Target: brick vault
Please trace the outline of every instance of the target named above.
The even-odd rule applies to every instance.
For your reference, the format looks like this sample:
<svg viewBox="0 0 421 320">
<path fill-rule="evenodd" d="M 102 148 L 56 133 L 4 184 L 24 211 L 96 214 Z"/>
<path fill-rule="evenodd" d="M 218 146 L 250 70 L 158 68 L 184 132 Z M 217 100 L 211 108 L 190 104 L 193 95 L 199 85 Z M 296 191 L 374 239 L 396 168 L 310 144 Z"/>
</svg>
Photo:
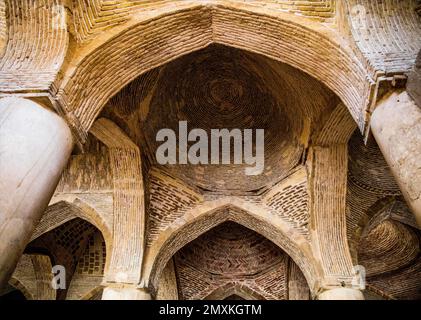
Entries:
<svg viewBox="0 0 421 320">
<path fill-rule="evenodd" d="M 0 0 L 0 299 L 15 297 L 38 300 L 89 299 L 249 299 L 254 300 L 421 299 L 421 33 L 420 0 L 305 0 L 170 0 Z M 180 120 L 209 134 L 214 129 L 264 129 L 264 168 L 260 175 L 244 175 L 245 164 L 161 164 L 156 157 L 158 131 L 165 128 L 177 131 Z M 62 287 L 52 288 L 55 266 L 65 267 Z"/>
</svg>

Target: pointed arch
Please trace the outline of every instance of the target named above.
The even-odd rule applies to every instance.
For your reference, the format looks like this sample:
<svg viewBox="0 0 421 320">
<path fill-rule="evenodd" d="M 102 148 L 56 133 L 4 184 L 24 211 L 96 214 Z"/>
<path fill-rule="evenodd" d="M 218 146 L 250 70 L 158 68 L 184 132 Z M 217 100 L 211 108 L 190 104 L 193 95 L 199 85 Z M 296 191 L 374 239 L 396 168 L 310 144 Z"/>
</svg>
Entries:
<svg viewBox="0 0 421 320">
<path fill-rule="evenodd" d="M 203 300 L 223 300 L 232 295 L 236 295 L 246 300 L 265 300 L 265 297 L 255 290 L 243 284 L 233 283 L 228 283 L 220 287 L 219 287 L 212 292 L 210 294 L 203 298 Z"/>
<path fill-rule="evenodd" d="M 238 198 L 226 198 L 202 204 L 189 210 L 181 217 L 175 221 L 161 233 L 157 240 L 153 242 L 146 255 L 143 267 L 143 284 L 148 286 L 152 293 L 156 293 L 160 275 L 169 259 L 179 250 L 187 244 L 206 232 L 223 222 L 232 221 L 258 233 L 274 243 L 287 253 L 297 264 L 303 272 L 311 289 L 315 289 L 317 285 L 317 279 L 321 278 L 321 270 L 313 255 L 310 245 L 305 237 L 284 221 L 261 206 L 247 202 Z"/>
<path fill-rule="evenodd" d="M 43 234 L 54 229 L 67 222 L 76 218 L 80 218 L 88 222 L 97 228 L 102 234 L 106 243 L 107 244 L 111 244 L 112 235 L 110 227 L 100 214 L 96 210 L 80 199 L 76 198 L 71 202 L 63 200 L 50 205 L 46 210 L 41 220 L 31 237 L 31 241 L 39 237 Z"/>
<path fill-rule="evenodd" d="M 169 62 L 189 53 L 202 49 L 213 43 L 221 44 L 259 54 L 290 65 L 308 74 L 324 84 L 339 96 L 361 128 L 365 125 L 366 118 L 365 109 L 369 103 L 375 75 L 354 53 L 349 43 L 336 31 L 313 21 L 286 13 L 263 11 L 255 7 L 246 6 L 193 4 L 182 8 L 168 7 L 142 21 L 133 19 L 116 29 L 84 47 L 80 48 L 80 53 L 63 67 L 62 74 L 52 88 L 60 106 L 83 140 L 91 126 L 108 100 L 130 82 L 145 72 Z"/>
<path fill-rule="evenodd" d="M 100 231 L 104 239 L 107 253 L 111 252 L 112 248 L 112 234 L 111 227 L 105 220 L 98 211 L 93 208 L 83 201 L 78 198 L 76 198 L 71 202 L 63 200 L 50 205 L 47 209 L 32 235 L 30 241 L 32 241 L 38 238 L 48 232 L 59 227 L 65 223 L 78 218 L 88 222 Z M 105 266 L 105 270 L 108 270 L 109 260 L 107 257 Z"/>
</svg>

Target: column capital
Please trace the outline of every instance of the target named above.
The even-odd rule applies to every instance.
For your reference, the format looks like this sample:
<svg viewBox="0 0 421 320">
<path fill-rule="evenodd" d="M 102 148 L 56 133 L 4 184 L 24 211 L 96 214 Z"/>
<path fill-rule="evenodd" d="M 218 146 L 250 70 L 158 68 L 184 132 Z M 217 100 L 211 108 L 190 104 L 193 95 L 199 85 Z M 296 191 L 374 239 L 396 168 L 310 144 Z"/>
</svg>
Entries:
<svg viewBox="0 0 421 320">
<path fill-rule="evenodd" d="M 152 300 L 151 294 L 149 292 L 146 288 L 141 288 L 137 286 L 132 284 L 112 283 L 103 283 L 104 288 L 102 300 Z"/>
<path fill-rule="evenodd" d="M 356 289 L 349 288 L 343 287 L 340 287 L 336 288 L 326 289 L 317 295 L 317 300 L 364 300 L 364 296 L 362 292 L 360 290 Z"/>
</svg>

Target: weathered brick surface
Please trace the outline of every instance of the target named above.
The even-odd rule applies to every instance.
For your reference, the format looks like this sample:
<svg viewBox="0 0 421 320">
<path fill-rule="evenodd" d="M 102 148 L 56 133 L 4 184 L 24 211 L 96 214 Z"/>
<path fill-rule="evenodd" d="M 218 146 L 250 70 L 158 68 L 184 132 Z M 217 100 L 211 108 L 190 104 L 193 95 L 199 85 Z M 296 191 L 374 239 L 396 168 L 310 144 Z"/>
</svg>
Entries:
<svg viewBox="0 0 421 320">
<path fill-rule="evenodd" d="M 180 6 L 187 4 L 204 3 L 204 1 L 176 0 L 169 1 L 167 0 L 116 0 L 97 0 L 93 1 L 85 0 L 78 0 L 73 2 L 71 7 L 73 18 L 74 35 L 79 42 L 84 42 L 92 39 L 101 32 L 124 23 L 131 18 L 133 14 L 153 9 L 158 9 L 166 4 L 171 3 Z M 269 0 L 265 1 L 259 0 L 246 1 L 242 0 L 233 0 L 225 1 L 217 0 L 212 2 L 216 4 L 221 3 L 244 4 L 259 7 L 265 7 L 271 10 L 290 12 L 321 21 L 329 21 L 333 19 L 335 14 L 335 0 L 323 0 L 317 1 L 307 0 L 303 1 L 277 0 Z"/>
<path fill-rule="evenodd" d="M 225 223 L 204 234 L 186 246 L 178 252 L 175 259 L 177 271 L 179 275 L 180 298 L 189 299 L 204 299 L 220 287 L 224 287 L 228 291 L 228 284 L 246 287 L 266 299 L 275 299 L 282 300 L 288 298 L 288 256 L 272 243 L 254 232 L 232 223 Z"/>
<path fill-rule="evenodd" d="M 10 283 L 31 299 L 56 298 L 47 285 L 51 261 L 39 252 L 45 252 L 68 268 L 68 290 L 59 292 L 57 298 L 79 299 L 101 299 L 101 284 L 143 286 L 156 298 L 221 299 L 235 296 L 247 299 L 309 299 L 328 287 L 351 286 L 354 264 L 366 266 L 369 292 L 377 297 L 392 299 L 420 299 L 420 231 L 377 145 L 369 138 L 365 145 L 357 127 L 366 134 L 371 111 L 377 99 L 393 87 L 390 76 L 409 76 L 407 90 L 415 101 L 419 101 L 419 64 L 413 65 L 421 46 L 419 0 L 302 0 L 186 0 L 73 0 L 0 0 L 0 95 L 25 95 L 45 107 L 57 109 L 73 129 L 78 143 L 64 172 L 49 206 L 34 232 L 27 250 L 32 256 L 24 255 Z M 177 129 L 180 120 L 187 120 L 190 128 L 265 128 L 265 169 L 261 176 L 244 176 L 244 166 L 160 166 L 155 159 L 157 131 L 163 128 Z M 391 83 L 376 88 L 376 82 L 385 80 Z"/>
<path fill-rule="evenodd" d="M 7 28 L 6 9 L 6 5 L 5 0 L 1 0 L 3 1 L 0 1 L 0 57 L 3 55 L 4 51 L 7 41 L 8 37 L 7 32 Z"/>
<path fill-rule="evenodd" d="M 14 0 L 5 2 L 6 6 L 8 21 L 1 19 L 1 9 L 0 13 L 0 30 L 7 23 L 8 42 L 3 56 L 0 61 L 0 92 L 9 92 L 29 90 L 34 91 L 47 91 L 57 75 L 64 60 L 68 46 L 69 36 L 67 30 L 65 11 L 58 0 Z M 1 49 L 1 38 L 5 39 L 4 32 L 0 31 L 0 49 Z"/>
<path fill-rule="evenodd" d="M 406 0 L 402 1 L 390 0 L 373 1 L 369 0 L 348 0 L 349 20 L 353 37 L 357 45 L 368 61 L 371 66 L 377 70 L 387 74 L 402 73 L 409 71 L 414 64 L 417 54 L 421 47 L 421 25 L 420 20 L 415 11 L 416 0 Z"/>
<path fill-rule="evenodd" d="M 100 287 L 103 280 L 106 258 L 106 247 L 105 242 L 100 232 L 98 231 L 91 235 L 84 253 L 79 260 L 68 291 L 67 299 L 71 300 L 90 299 Z"/>
<path fill-rule="evenodd" d="M 363 126 L 365 116 L 361 113 L 367 100 L 371 84 L 371 76 L 345 46 L 339 44 L 340 40 L 334 36 L 334 32 L 326 27 L 317 32 L 310 28 L 315 22 L 303 21 L 292 15 L 293 21 L 282 20 L 272 11 L 259 12 L 255 7 L 235 8 L 219 5 L 213 8 L 205 7 L 180 8 L 173 13 L 151 18 L 154 23 L 139 23 L 108 42 L 107 46 L 101 46 L 76 64 L 77 68 L 66 72 L 62 83 L 54 85 L 62 88 L 59 93 L 59 100 L 62 107 L 70 113 L 70 119 L 76 119 L 86 129 L 91 125 L 95 117 L 108 99 L 120 90 L 124 85 L 152 67 L 160 65 L 184 54 L 204 47 L 214 41 L 220 43 L 264 54 L 303 70 L 323 82 L 343 99 L 355 118 Z M 89 105 L 90 111 L 86 110 L 88 102 L 84 98 L 83 88 L 91 88 Z M 117 77 L 121 77 L 119 81 L 107 81 L 108 77 Z M 156 24 L 168 26 L 163 29 L 154 30 Z M 316 62 L 316 56 L 325 56 L 324 60 Z M 116 72 L 123 65 L 125 70 L 124 74 Z M 82 75 L 90 72 L 93 77 L 87 78 Z M 75 88 L 83 90 L 76 93 Z M 170 33 L 177 34 L 175 39 Z M 132 39 L 138 39 L 135 44 Z"/>
</svg>

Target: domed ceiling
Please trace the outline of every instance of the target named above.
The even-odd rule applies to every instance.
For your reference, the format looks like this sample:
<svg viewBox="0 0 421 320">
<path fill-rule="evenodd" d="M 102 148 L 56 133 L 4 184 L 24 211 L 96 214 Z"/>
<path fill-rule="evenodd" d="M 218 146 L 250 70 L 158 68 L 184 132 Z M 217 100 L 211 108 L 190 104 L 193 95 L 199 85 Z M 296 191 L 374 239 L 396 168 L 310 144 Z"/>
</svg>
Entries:
<svg viewBox="0 0 421 320">
<path fill-rule="evenodd" d="M 320 83 L 307 75 L 291 67 L 268 58 L 232 48 L 216 45 L 212 45 L 206 49 L 187 55 L 139 77 L 109 101 L 102 115 L 116 122 L 140 147 L 146 161 L 151 166 L 161 167 L 169 174 L 206 191 L 237 193 L 257 190 L 280 180 L 288 175 L 300 162 L 304 150 L 308 143 L 311 131 L 318 127 L 338 103 L 336 96 Z M 155 140 L 159 130 L 167 128 L 172 129 L 178 135 L 179 121 L 187 121 L 188 130 L 199 128 L 207 131 L 209 139 L 211 129 L 253 129 L 264 129 L 264 170 L 261 175 L 245 176 L 245 168 L 254 166 L 254 164 L 231 165 L 190 165 L 168 165 L 162 166 L 157 163 L 155 155 L 157 149 L 162 143 Z M 253 130 L 253 142 L 257 136 Z"/>
</svg>

